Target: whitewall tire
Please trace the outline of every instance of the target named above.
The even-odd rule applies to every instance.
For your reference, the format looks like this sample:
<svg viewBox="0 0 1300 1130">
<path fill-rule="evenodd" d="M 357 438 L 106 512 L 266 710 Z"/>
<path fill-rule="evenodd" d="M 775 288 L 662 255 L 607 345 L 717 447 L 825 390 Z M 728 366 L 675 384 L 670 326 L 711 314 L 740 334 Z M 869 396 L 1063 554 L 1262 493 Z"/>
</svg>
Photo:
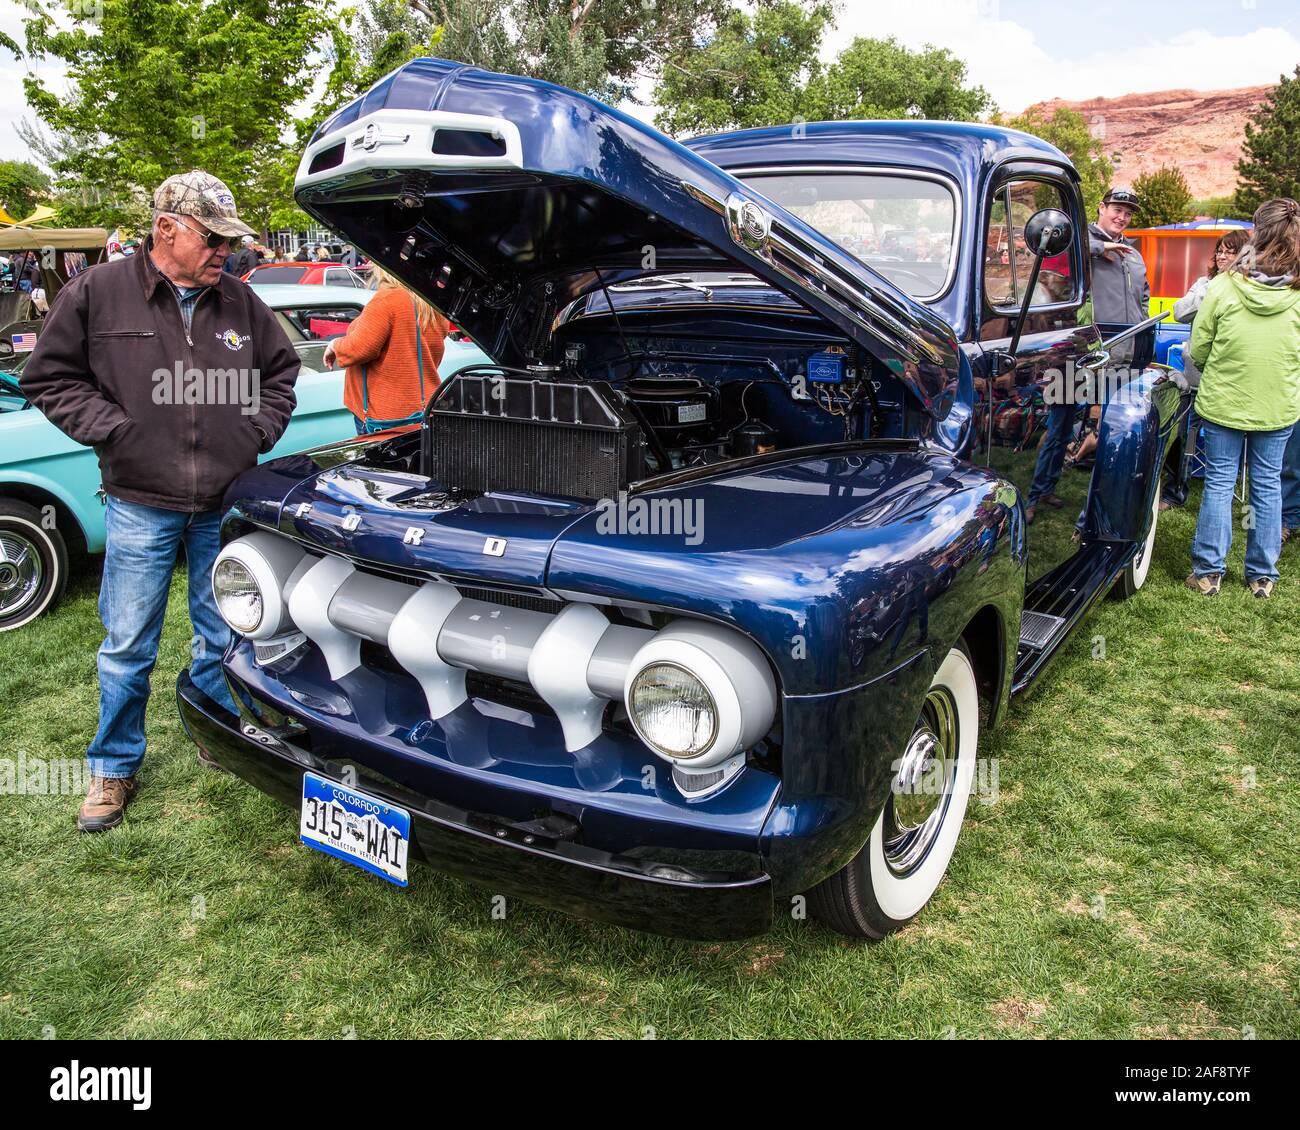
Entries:
<svg viewBox="0 0 1300 1130">
<path fill-rule="evenodd" d="M 979 699 L 974 671 L 965 649 L 960 644 L 947 654 L 935 675 L 908 746 L 892 766 L 894 773 L 890 796 L 876 820 L 866 844 L 846 866 L 809 892 L 809 903 L 817 917 L 841 933 L 857 937 L 880 938 L 902 927 L 924 908 L 941 883 L 956 847 L 974 780 L 979 736 Z"/>
</svg>

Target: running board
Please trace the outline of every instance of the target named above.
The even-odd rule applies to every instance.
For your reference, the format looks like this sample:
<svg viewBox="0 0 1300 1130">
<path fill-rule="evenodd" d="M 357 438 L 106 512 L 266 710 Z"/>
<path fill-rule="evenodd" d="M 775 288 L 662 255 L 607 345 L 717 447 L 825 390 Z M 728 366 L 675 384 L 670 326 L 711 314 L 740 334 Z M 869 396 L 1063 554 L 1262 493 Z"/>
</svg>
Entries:
<svg viewBox="0 0 1300 1130">
<path fill-rule="evenodd" d="M 1093 604 L 1109 591 L 1134 549 L 1133 543 L 1113 542 L 1094 542 L 1084 546 L 1071 557 L 1027 588 L 1011 694 L 1018 695 L 1026 691 L 1046 669 L 1051 659 L 1078 626 Z"/>
<path fill-rule="evenodd" d="M 1044 650 L 1050 645 L 1054 638 L 1065 626 L 1067 621 L 1064 617 L 1026 610 L 1022 614 L 1019 641 L 1020 647 L 1040 651 Z"/>
</svg>

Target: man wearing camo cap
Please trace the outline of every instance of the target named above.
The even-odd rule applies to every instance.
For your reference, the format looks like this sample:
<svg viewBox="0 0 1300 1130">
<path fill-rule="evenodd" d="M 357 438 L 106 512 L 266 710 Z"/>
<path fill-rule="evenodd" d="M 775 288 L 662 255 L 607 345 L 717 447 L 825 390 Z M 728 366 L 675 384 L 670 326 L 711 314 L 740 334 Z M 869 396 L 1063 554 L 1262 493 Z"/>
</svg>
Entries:
<svg viewBox="0 0 1300 1130">
<path fill-rule="evenodd" d="M 167 178 L 154 194 L 152 230 L 138 254 L 85 270 L 59 291 L 20 383 L 27 396 L 57 427 L 98 454 L 106 500 L 107 544 L 98 606 L 107 634 L 98 654 L 100 709 L 98 728 L 87 752 L 93 782 L 77 819 L 82 832 L 103 831 L 121 822 L 145 754 L 145 713 L 177 551 L 184 544 L 188 568 L 188 605 L 193 628 L 191 678 L 204 693 L 231 712 L 236 709 L 219 664 L 230 635 L 215 606 L 209 579 L 219 543 L 222 498 L 230 483 L 276 443 L 293 413 L 299 359 L 271 310 L 236 278 L 222 272 L 224 257 L 253 229 L 239 219 L 232 193 L 218 178 L 197 170 Z"/>
</svg>

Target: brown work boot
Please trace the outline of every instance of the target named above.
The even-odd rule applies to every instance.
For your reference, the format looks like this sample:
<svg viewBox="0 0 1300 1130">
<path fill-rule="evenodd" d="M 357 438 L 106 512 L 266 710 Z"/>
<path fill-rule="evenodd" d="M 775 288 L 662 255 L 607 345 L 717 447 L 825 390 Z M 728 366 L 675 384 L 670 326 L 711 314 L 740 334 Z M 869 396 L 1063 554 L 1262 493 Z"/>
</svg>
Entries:
<svg viewBox="0 0 1300 1130">
<path fill-rule="evenodd" d="M 1040 501 L 1054 509 L 1061 509 L 1064 505 L 1064 500 L 1052 492 L 1041 497 Z"/>
<path fill-rule="evenodd" d="M 113 828 L 121 822 L 125 808 L 137 790 L 136 777 L 120 778 L 106 778 L 92 777 L 91 785 L 78 816 L 78 829 L 83 832 L 100 832 Z"/>
<path fill-rule="evenodd" d="M 1025 509 L 1025 521 L 1027 525 L 1031 525 L 1034 523 L 1036 516 L 1036 505 L 1031 505 Z"/>
</svg>

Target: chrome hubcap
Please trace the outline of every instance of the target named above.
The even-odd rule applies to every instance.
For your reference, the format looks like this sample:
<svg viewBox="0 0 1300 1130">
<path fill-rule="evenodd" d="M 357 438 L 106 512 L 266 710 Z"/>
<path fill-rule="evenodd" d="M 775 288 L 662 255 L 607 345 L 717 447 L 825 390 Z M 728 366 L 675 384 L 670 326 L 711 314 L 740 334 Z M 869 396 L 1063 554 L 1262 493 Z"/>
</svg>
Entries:
<svg viewBox="0 0 1300 1130">
<path fill-rule="evenodd" d="M 22 537 L 13 533 L 0 533 L 0 616 L 10 617 L 20 612 L 35 599 L 41 587 L 44 574 L 39 554 L 34 544 Z"/>
<path fill-rule="evenodd" d="M 916 728 L 899 763 L 886 812 L 883 842 L 885 860 L 891 871 L 901 876 L 911 872 L 922 863 L 938 836 L 951 800 L 959 738 L 956 706 L 949 691 L 937 686 L 928 695 Z"/>
</svg>

